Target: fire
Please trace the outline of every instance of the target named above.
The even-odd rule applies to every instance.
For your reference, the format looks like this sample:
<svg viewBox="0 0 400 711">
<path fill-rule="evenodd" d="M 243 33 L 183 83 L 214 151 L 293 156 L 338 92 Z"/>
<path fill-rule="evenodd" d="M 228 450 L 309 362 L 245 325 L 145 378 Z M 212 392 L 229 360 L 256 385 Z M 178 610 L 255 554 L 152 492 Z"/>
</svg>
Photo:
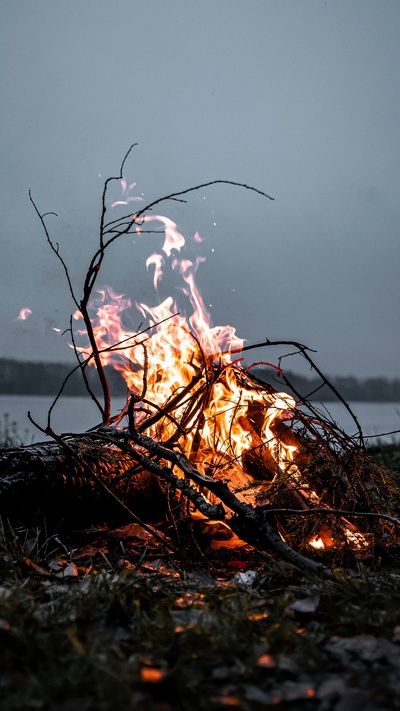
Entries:
<svg viewBox="0 0 400 711">
<path fill-rule="evenodd" d="M 16 320 L 25 320 L 32 314 L 32 310 L 28 308 L 22 308 L 20 311 L 18 316 Z"/>
<path fill-rule="evenodd" d="M 123 325 L 123 313 L 131 307 L 131 301 L 122 294 L 117 294 L 109 287 L 99 290 L 97 302 L 91 304 L 96 313 L 93 322 L 97 344 L 104 365 L 112 364 L 123 375 L 128 391 L 137 397 L 136 416 L 138 425 L 151 414 L 155 415 L 173 398 L 182 398 L 181 404 L 174 411 L 174 420 L 184 420 L 185 435 L 178 440 L 187 455 L 195 460 L 201 469 L 224 458 L 239 460 L 253 445 L 250 433 L 243 425 L 243 420 L 248 417 L 250 407 L 259 404 L 259 409 L 265 413 L 261 437 L 267 447 L 275 448 L 276 439 L 272 429 L 274 421 L 295 407 L 294 399 L 285 393 L 268 394 L 262 389 L 257 391 L 238 364 L 232 369 L 234 354 L 242 349 L 244 343 L 232 326 L 214 327 L 196 283 L 196 271 L 204 259 L 199 256 L 195 261 L 178 256 L 185 245 L 185 239 L 173 221 L 165 217 L 151 215 L 146 221 L 155 221 L 162 225 L 165 237 L 161 252 L 149 255 L 146 264 L 148 270 L 154 268 L 153 283 L 156 290 L 163 275 L 163 266 L 168 259 L 170 266 L 181 278 L 184 285 L 182 289 L 191 306 L 191 314 L 187 317 L 180 313 L 177 303 L 170 296 L 153 308 L 144 303 L 136 303 L 136 307 L 151 331 L 141 332 L 128 331 Z M 148 435 L 166 442 L 176 431 L 176 423 L 167 417 L 163 417 L 148 429 Z M 195 429 L 197 412 L 188 415 L 185 411 L 187 403 L 184 393 L 189 386 L 192 394 L 197 392 L 203 401 L 202 420 Z M 293 461 L 295 446 L 280 445 L 277 465 L 285 472 Z M 206 394 L 203 381 L 194 382 L 199 372 L 213 372 L 211 391 Z M 195 431 L 201 442 L 201 452 L 192 450 Z M 91 350 L 83 348 L 82 353 L 87 355 Z M 79 311 L 74 314 L 74 318 L 80 318 Z M 195 241 L 201 239 L 196 232 Z"/>
<path fill-rule="evenodd" d="M 311 506 L 320 504 L 319 496 L 304 484 L 295 459 L 298 448 L 295 433 L 281 423 L 292 418 L 296 403 L 290 395 L 260 387 L 248 376 L 235 357 L 242 350 L 244 342 L 230 325 L 214 327 L 196 284 L 196 273 L 204 258 L 188 259 L 184 253 L 186 240 L 172 220 L 160 215 L 141 216 L 140 225 L 151 222 L 162 229 L 164 240 L 161 250 L 150 255 L 146 261 L 147 271 L 153 271 L 154 290 L 158 289 L 166 263 L 182 279 L 182 290 L 190 305 L 191 313 L 187 316 L 180 312 L 177 304 L 171 296 L 155 306 L 136 302 L 136 307 L 147 326 L 144 330 L 130 331 L 123 324 L 123 314 L 133 306 L 130 299 L 108 287 L 98 290 L 97 299 L 91 303 L 94 334 L 103 365 L 111 365 L 120 372 L 126 383 L 128 394 L 133 394 L 135 399 L 134 413 L 136 427 L 142 426 L 152 439 L 178 447 L 202 473 L 225 476 L 228 471 L 236 492 L 243 492 L 243 500 L 255 504 L 259 493 L 264 491 L 280 477 L 290 480 L 292 489 L 298 487 Z M 323 533 L 310 537 L 309 545 L 317 549 L 330 544 Z M 112 206 L 125 205 L 133 198 L 129 197 L 130 186 L 122 181 L 123 197 Z M 91 347 L 86 346 L 79 349 L 85 357 L 91 356 Z M 290 437 L 276 435 L 282 429 L 292 433 Z M 270 474 L 260 473 L 266 461 Z M 203 241 L 197 232 L 192 240 L 196 243 Z M 73 318 L 78 319 L 83 317 L 77 310 Z M 136 234 L 141 232 L 138 224 Z"/>
</svg>

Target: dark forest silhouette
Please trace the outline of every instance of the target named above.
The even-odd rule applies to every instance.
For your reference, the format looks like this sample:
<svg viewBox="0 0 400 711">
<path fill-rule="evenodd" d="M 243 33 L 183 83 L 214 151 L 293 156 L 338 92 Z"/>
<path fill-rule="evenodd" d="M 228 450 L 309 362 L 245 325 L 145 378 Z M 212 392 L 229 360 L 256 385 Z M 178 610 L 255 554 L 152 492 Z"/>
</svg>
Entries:
<svg viewBox="0 0 400 711">
<path fill-rule="evenodd" d="M 59 391 L 61 385 L 73 368 L 71 363 L 20 361 L 9 359 L 0 359 L 0 394 L 31 395 L 56 395 Z M 87 391 L 79 370 L 71 376 L 65 386 L 63 394 L 71 396 L 87 396 Z M 106 370 L 112 392 L 116 396 L 126 396 L 126 386 L 120 374 L 110 366 Z M 87 378 L 93 390 L 98 393 L 100 389 L 95 368 L 88 369 Z"/>
<path fill-rule="evenodd" d="M 0 394 L 33 395 L 54 395 L 58 392 L 60 385 L 71 370 L 71 363 L 24 361 L 2 358 L 0 362 Z M 358 378 L 354 376 L 334 376 L 329 379 L 346 401 L 375 402 L 400 402 L 400 379 L 390 379 L 383 377 Z M 306 397 L 311 393 L 308 400 L 331 401 L 336 398 L 330 389 L 323 385 L 318 377 L 309 377 L 286 371 L 286 376 L 296 390 Z M 279 377 L 275 371 L 265 366 L 261 366 L 251 370 L 255 376 L 279 389 L 290 392 L 290 388 Z M 126 395 L 126 387 L 121 375 L 110 367 L 106 372 L 114 396 L 122 396 Z M 86 388 L 78 372 L 67 384 L 64 394 L 72 396 L 82 396 L 86 394 Z M 86 372 L 94 389 L 98 388 L 95 368 L 91 368 Z"/>
</svg>

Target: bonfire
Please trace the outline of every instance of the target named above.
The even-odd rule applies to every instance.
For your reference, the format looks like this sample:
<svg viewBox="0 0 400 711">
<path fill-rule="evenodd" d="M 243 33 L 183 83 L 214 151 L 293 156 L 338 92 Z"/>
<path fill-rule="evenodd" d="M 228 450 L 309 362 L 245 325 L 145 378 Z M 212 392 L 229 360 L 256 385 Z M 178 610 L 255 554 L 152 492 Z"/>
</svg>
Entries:
<svg viewBox="0 0 400 711">
<path fill-rule="evenodd" d="M 30 197 L 44 228 L 48 243 L 61 261 L 76 308 L 70 326 L 71 343 L 77 358 L 77 366 L 98 409 L 101 423 L 84 434 L 66 435 L 55 434 L 50 419 L 63 388 L 50 409 L 47 426 L 40 429 L 56 441 L 52 450 L 45 444 L 2 456 L 6 485 L 0 483 L 0 499 L 10 504 L 11 481 L 40 465 L 51 477 L 50 489 L 56 479 L 89 480 L 88 489 L 98 488 L 171 551 L 177 550 L 180 525 L 189 518 L 211 539 L 211 547 L 217 547 L 214 531 L 218 531 L 226 546 L 239 547 L 246 544 L 278 554 L 301 569 L 331 577 L 327 562 L 380 554 L 396 546 L 396 490 L 389 474 L 369 461 L 356 417 L 357 437 L 349 437 L 310 402 L 295 391 L 296 399 L 253 376 L 253 365 L 245 365 L 244 358 L 253 348 L 268 349 L 286 342 L 268 341 L 250 346 L 243 343 L 232 326 L 213 326 L 195 279 L 203 258 L 188 259 L 185 249 L 185 239 L 174 222 L 154 209 L 163 201 L 180 199 L 188 193 L 219 182 L 252 190 L 269 199 L 266 193 L 233 181 L 214 181 L 166 196 L 132 212 L 139 199 L 123 175 L 128 151 L 118 177 L 108 179 L 104 185 L 99 246 L 87 269 L 82 298 L 76 297 L 67 267 L 49 233 L 44 217 Z M 179 276 L 190 312 L 185 314 L 171 296 L 154 307 L 138 301 L 134 307 L 125 295 L 116 294 L 112 288 L 98 285 L 105 254 L 122 235 L 138 235 L 150 232 L 161 232 L 163 246 L 146 260 L 156 292 L 166 266 Z M 152 520 L 151 496 L 146 512 L 134 505 L 139 488 L 154 490 L 154 481 L 166 507 L 163 525 L 155 525 L 160 510 Z M 120 373 L 126 384 L 126 406 L 115 413 L 106 372 L 110 365 Z M 144 324 L 137 332 L 124 327 L 124 314 L 136 307 Z M 294 342 L 297 351 L 321 377 L 323 383 L 330 384 L 312 360 L 307 346 Z M 111 181 L 120 181 L 121 198 L 109 205 L 107 192 Z M 102 395 L 96 394 L 89 384 L 87 369 L 96 367 Z M 279 363 L 266 365 L 278 372 L 293 393 Z M 196 232 L 192 240 L 195 245 L 202 240 Z"/>
</svg>

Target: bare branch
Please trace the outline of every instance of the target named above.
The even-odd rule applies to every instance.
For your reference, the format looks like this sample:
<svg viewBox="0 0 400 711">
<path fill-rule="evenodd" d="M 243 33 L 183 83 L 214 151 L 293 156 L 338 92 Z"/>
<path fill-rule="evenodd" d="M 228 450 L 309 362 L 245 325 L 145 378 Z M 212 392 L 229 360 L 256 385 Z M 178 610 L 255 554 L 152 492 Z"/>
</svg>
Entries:
<svg viewBox="0 0 400 711">
<path fill-rule="evenodd" d="M 71 296 L 77 308 L 79 308 L 79 304 L 75 296 L 67 265 L 62 257 L 59 252 L 59 244 L 54 244 L 50 237 L 50 235 L 44 220 L 44 217 L 48 215 L 54 215 L 58 217 L 57 213 L 53 212 L 40 213 L 40 212 L 35 202 L 32 197 L 31 190 L 29 190 L 29 198 L 38 216 L 41 223 L 46 236 L 47 241 L 50 247 L 57 257 L 61 263 L 64 270 L 65 275 L 68 285 Z"/>
</svg>

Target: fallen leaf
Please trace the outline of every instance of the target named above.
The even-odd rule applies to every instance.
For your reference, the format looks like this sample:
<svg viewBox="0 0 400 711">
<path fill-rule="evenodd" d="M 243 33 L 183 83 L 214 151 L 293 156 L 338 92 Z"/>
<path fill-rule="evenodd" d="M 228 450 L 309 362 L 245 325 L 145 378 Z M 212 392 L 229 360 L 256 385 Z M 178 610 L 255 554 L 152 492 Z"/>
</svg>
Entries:
<svg viewBox="0 0 400 711">
<path fill-rule="evenodd" d="M 251 570 L 242 572 L 235 574 L 231 580 L 232 583 L 248 586 L 252 586 L 254 582 L 257 575 L 257 571 Z"/>
<path fill-rule="evenodd" d="M 68 577 L 78 577 L 78 569 L 74 562 L 72 562 L 66 566 L 61 572 L 57 574 L 57 577 L 65 578 Z"/>
<path fill-rule="evenodd" d="M 248 701 L 252 701 L 261 704 L 267 704 L 274 703 L 272 697 L 261 689 L 253 685 L 248 684 L 245 688 L 245 697 Z"/>
<path fill-rule="evenodd" d="M 48 564 L 49 569 L 53 571 L 54 572 L 58 572 L 62 570 L 62 566 L 58 560 L 57 558 L 50 560 Z"/>
<path fill-rule="evenodd" d="M 143 540 L 157 542 L 154 536 L 140 525 L 136 523 L 131 523 L 126 525 L 110 531 L 108 532 L 108 536 L 114 538 L 122 539 L 133 538 L 139 538 Z"/>
<path fill-rule="evenodd" d="M 218 696 L 214 696 L 210 698 L 210 701 L 214 704 L 229 706 L 240 706 L 241 704 L 240 700 L 236 697 L 230 694 L 225 694 L 227 695 Z"/>
<path fill-rule="evenodd" d="M 321 598 L 317 595 L 305 598 L 297 600 L 290 605 L 289 609 L 293 611 L 307 614 L 315 612 L 318 607 L 320 599 Z"/>
<path fill-rule="evenodd" d="M 257 665 L 262 667 L 269 668 L 274 668 L 276 667 L 276 663 L 273 657 L 269 654 L 263 654 L 258 658 L 257 663 Z"/>
<path fill-rule="evenodd" d="M 71 626 L 65 630 L 67 636 L 73 648 L 77 653 L 78 655 L 82 657 L 86 656 L 86 652 L 85 648 L 78 638 L 75 626 Z"/>
<path fill-rule="evenodd" d="M 108 548 L 104 546 L 97 546 L 94 544 L 88 544 L 83 547 L 76 550 L 72 555 L 72 560 L 78 560 L 82 558 L 91 558 L 103 553 L 104 554 L 108 554 Z"/>
<path fill-rule="evenodd" d="M 339 659 L 346 660 L 353 655 L 366 662 L 375 662 L 379 660 L 384 660 L 388 662 L 393 666 L 400 667 L 400 651 L 399 647 L 383 637 L 375 637 L 371 635 L 358 635 L 351 638 L 340 638 L 331 640 L 326 646 L 329 652 Z"/>
<path fill-rule="evenodd" d="M 35 563 L 29 557 L 24 557 L 19 560 L 19 565 L 21 569 L 26 572 L 36 572 L 41 574 L 48 575 L 48 571 L 43 568 Z"/>
<path fill-rule="evenodd" d="M 159 683 L 164 679 L 165 675 L 164 670 L 156 667 L 142 667 L 140 670 L 140 677 L 143 682 L 148 683 L 155 684 Z"/>
</svg>

